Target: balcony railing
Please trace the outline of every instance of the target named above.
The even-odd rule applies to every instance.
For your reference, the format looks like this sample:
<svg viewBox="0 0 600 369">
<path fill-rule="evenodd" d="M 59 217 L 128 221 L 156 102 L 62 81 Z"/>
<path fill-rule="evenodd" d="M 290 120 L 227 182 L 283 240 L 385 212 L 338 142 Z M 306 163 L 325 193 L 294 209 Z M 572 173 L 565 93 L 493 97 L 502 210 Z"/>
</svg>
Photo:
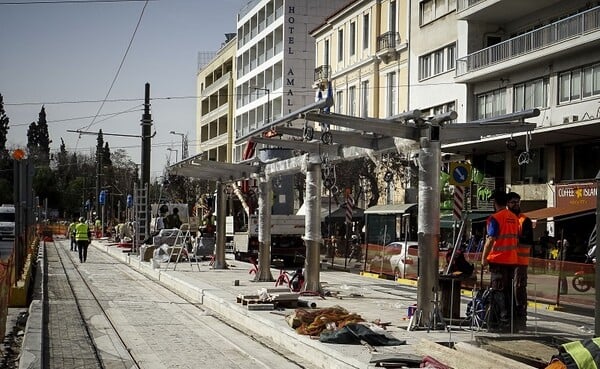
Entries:
<svg viewBox="0 0 600 369">
<path fill-rule="evenodd" d="M 379 52 L 388 49 L 395 49 L 399 40 L 399 33 L 397 32 L 387 32 L 377 37 L 377 52 Z"/>
<path fill-rule="evenodd" d="M 316 68 L 315 67 L 314 76 L 314 81 L 318 82 L 321 81 L 329 80 L 330 76 L 330 66 L 328 65 L 322 65 Z"/>
<path fill-rule="evenodd" d="M 457 7 L 457 11 L 459 12 L 468 9 L 468 8 L 477 4 L 486 0 L 458 0 Z"/>
<path fill-rule="evenodd" d="M 600 6 L 589 10 L 516 37 L 468 55 L 457 60 L 456 72 L 456 76 L 460 76 L 519 56 L 555 45 L 566 40 L 582 36 L 586 34 L 600 29 Z"/>
</svg>

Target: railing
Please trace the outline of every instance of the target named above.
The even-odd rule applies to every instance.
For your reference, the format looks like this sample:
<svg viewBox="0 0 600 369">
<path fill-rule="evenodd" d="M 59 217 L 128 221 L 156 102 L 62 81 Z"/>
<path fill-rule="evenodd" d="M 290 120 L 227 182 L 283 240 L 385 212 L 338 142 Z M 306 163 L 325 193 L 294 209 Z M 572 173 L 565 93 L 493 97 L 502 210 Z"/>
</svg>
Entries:
<svg viewBox="0 0 600 369">
<path fill-rule="evenodd" d="M 322 65 L 316 68 L 315 67 L 314 76 L 314 81 L 319 81 L 328 80 L 330 76 L 330 66 L 328 65 Z"/>
<path fill-rule="evenodd" d="M 529 32 L 471 54 L 457 60 L 456 72 L 456 76 L 460 76 L 528 53 L 546 48 L 572 38 L 578 37 L 600 29 L 600 6 L 584 12 L 564 19 L 554 23 Z"/>
<path fill-rule="evenodd" d="M 457 12 L 460 12 L 469 8 L 481 2 L 486 1 L 484 0 L 459 0 L 457 4 Z"/>
<path fill-rule="evenodd" d="M 400 38 L 398 32 L 387 32 L 377 37 L 377 52 L 387 49 L 391 49 L 389 48 L 395 49 L 397 44 L 398 43 Z"/>
</svg>

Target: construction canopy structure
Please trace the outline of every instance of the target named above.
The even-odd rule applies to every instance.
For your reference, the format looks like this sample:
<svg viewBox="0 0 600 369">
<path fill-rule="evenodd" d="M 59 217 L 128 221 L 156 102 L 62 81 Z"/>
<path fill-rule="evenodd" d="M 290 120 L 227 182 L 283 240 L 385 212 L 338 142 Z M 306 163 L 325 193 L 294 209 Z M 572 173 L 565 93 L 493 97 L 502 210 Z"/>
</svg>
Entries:
<svg viewBox="0 0 600 369">
<path fill-rule="evenodd" d="M 270 265 L 270 230 L 271 188 L 271 179 L 279 175 L 300 172 L 306 173 L 305 204 L 305 242 L 307 247 L 305 263 L 305 291 L 321 291 L 319 253 L 321 240 L 321 198 L 322 192 L 321 167 L 329 163 L 355 159 L 364 155 L 376 161 L 378 156 L 394 151 L 405 154 L 413 153 L 418 166 L 418 228 L 420 269 L 418 288 L 416 327 L 431 327 L 434 316 L 434 302 L 439 288 L 438 246 L 440 227 L 440 213 L 439 173 L 441 166 L 441 145 L 476 139 L 490 135 L 530 131 L 535 128 L 535 124 L 525 123 L 523 119 L 539 115 L 539 110 L 534 109 L 510 115 L 496 121 L 467 123 L 449 123 L 457 118 L 454 111 L 432 117 L 424 118 L 419 110 L 410 111 L 388 119 L 362 118 L 325 112 L 334 103 L 331 94 L 326 98 L 272 122 L 253 133 L 257 135 L 251 138 L 254 144 L 262 144 L 268 147 L 289 148 L 301 153 L 293 158 L 264 162 L 254 160 L 239 164 L 221 163 L 204 160 L 201 154 L 178 163 L 170 168 L 172 174 L 216 180 L 219 207 L 217 221 L 216 267 L 226 267 L 224 260 L 225 239 L 224 235 L 225 199 L 222 186 L 224 182 L 254 178 L 259 180 L 259 272 L 256 279 L 263 281 L 273 280 L 269 268 L 260 266 Z M 304 127 L 288 127 L 290 123 L 299 119 L 303 121 Z M 351 130 L 333 130 L 331 126 L 343 127 Z M 319 131 L 307 122 L 318 122 Z M 265 131 L 270 131 L 269 138 L 259 135 Z M 286 135 L 297 139 L 285 139 Z"/>
</svg>

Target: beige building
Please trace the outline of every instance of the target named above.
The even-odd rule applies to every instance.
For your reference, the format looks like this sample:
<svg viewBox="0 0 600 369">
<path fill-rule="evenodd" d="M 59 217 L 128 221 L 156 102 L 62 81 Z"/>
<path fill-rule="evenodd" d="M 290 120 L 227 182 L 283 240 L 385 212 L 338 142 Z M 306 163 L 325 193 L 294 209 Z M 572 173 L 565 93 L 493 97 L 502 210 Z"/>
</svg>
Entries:
<svg viewBox="0 0 600 369">
<path fill-rule="evenodd" d="M 197 89 L 199 98 L 197 107 L 196 126 L 196 152 L 203 152 L 207 154 L 207 159 L 222 162 L 231 162 L 233 149 L 232 143 L 233 101 L 235 78 L 235 72 L 236 38 L 235 34 L 228 34 L 225 42 L 220 50 L 215 54 L 210 54 L 206 64 L 202 64 L 197 75 Z"/>
</svg>

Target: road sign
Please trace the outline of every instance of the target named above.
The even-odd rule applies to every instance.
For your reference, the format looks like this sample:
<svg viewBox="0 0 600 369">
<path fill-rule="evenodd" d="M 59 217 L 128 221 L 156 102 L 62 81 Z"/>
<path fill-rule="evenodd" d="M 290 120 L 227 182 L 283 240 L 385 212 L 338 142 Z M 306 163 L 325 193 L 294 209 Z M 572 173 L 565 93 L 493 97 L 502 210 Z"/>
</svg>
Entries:
<svg viewBox="0 0 600 369">
<path fill-rule="evenodd" d="M 462 220 L 462 218 L 464 207 L 464 187 L 462 186 L 455 186 L 454 188 L 453 199 L 454 199 L 453 206 L 453 216 L 455 220 L 460 221 Z"/>
<path fill-rule="evenodd" d="M 471 182 L 471 174 L 472 172 L 470 164 L 466 163 L 454 162 L 450 162 L 450 173 L 449 184 L 457 186 L 469 186 Z"/>
</svg>

